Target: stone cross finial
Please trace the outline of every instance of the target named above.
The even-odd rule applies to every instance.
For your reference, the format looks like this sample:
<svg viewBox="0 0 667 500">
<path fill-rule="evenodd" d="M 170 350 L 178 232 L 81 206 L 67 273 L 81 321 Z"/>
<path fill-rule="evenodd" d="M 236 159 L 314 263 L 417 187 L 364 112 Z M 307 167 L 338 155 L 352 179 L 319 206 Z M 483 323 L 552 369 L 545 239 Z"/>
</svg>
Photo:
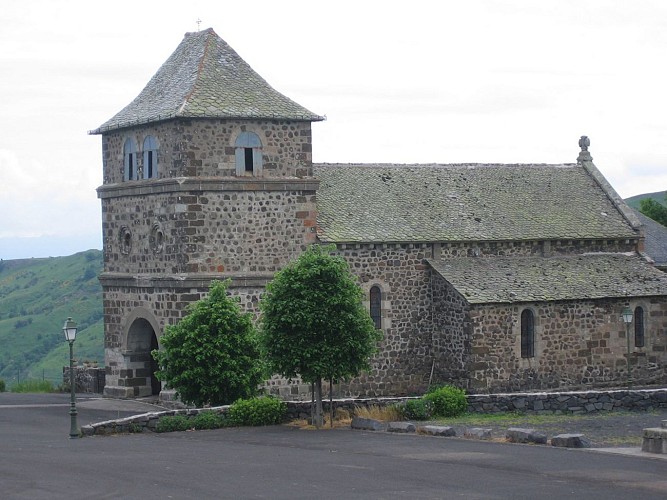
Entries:
<svg viewBox="0 0 667 500">
<path fill-rule="evenodd" d="M 197 31 L 200 31 L 200 27 L 201 23 L 202 22 L 200 18 L 198 18 L 196 22 L 197 26 L 198 26 Z"/>
<path fill-rule="evenodd" d="M 582 164 L 580 163 L 587 162 L 592 162 L 593 159 L 588 150 L 590 143 L 590 139 L 586 136 L 581 136 L 578 143 L 581 149 L 577 159 L 577 163 Z"/>
</svg>

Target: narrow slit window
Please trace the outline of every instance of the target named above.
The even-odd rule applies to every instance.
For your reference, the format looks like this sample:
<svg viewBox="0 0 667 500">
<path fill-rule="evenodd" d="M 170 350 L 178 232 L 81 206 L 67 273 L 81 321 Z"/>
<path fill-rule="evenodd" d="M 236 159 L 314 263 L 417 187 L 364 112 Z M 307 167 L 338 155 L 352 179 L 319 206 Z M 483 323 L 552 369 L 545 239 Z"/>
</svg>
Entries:
<svg viewBox="0 0 667 500">
<path fill-rule="evenodd" d="M 535 356 L 535 325 L 533 312 L 529 309 L 525 309 L 521 315 L 521 358 L 530 358 Z"/>
<path fill-rule="evenodd" d="M 143 178 L 146 179 L 157 178 L 158 174 L 158 151 L 157 140 L 152 136 L 147 136 L 144 141 L 143 150 L 143 157 L 144 161 L 143 170 Z"/>
<path fill-rule="evenodd" d="M 245 172 L 247 172 L 251 173 L 254 171 L 253 158 L 253 152 L 252 148 L 244 148 L 245 162 Z"/>
<path fill-rule="evenodd" d="M 381 307 L 382 301 L 382 294 L 381 290 L 379 286 L 375 285 L 370 290 L 370 315 L 374 323 L 376 329 L 381 329 L 382 327 Z"/>
<path fill-rule="evenodd" d="M 636 307 L 634 313 L 635 347 L 644 347 L 645 343 L 644 315 L 643 307 Z"/>
<path fill-rule="evenodd" d="M 124 159 L 124 168 L 123 177 L 125 181 L 136 180 L 136 152 L 137 150 L 135 142 L 129 137 L 125 142 L 123 147 Z"/>
</svg>

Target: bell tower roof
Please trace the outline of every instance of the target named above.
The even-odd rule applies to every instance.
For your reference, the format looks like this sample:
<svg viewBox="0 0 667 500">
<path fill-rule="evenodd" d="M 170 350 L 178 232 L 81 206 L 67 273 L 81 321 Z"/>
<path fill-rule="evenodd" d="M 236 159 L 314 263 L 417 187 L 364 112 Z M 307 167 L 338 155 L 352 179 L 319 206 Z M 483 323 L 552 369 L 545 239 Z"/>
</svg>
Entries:
<svg viewBox="0 0 667 500">
<path fill-rule="evenodd" d="M 299 121 L 320 121 L 324 118 L 311 112 L 274 89 L 245 62 L 228 44 L 210 28 L 199 32 L 186 33 L 181 43 L 139 94 L 132 102 L 90 134 L 100 134 L 119 129 L 176 118 L 226 118 L 286 120 Z"/>
</svg>

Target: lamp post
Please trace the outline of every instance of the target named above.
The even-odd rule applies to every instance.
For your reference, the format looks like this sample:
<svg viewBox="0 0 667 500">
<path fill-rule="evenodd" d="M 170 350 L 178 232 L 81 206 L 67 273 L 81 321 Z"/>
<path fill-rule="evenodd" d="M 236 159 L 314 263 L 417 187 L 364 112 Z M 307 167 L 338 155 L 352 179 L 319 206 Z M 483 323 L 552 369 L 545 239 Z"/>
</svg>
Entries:
<svg viewBox="0 0 667 500">
<path fill-rule="evenodd" d="M 621 317 L 626 327 L 627 354 L 626 360 L 627 370 L 627 385 L 629 390 L 632 386 L 631 375 L 630 358 L 631 354 L 630 331 L 630 324 L 633 320 L 633 312 L 627 305 L 622 312 Z"/>
<path fill-rule="evenodd" d="M 69 343 L 70 359 L 69 368 L 70 366 L 70 390 L 71 394 L 70 409 L 69 413 L 71 418 L 70 439 L 74 439 L 79 437 L 79 433 L 77 423 L 77 413 L 75 399 L 75 380 L 74 367 L 73 344 L 76 338 L 77 324 L 73 321 L 71 317 L 68 317 L 62 329 L 64 333 L 66 341 Z"/>
</svg>

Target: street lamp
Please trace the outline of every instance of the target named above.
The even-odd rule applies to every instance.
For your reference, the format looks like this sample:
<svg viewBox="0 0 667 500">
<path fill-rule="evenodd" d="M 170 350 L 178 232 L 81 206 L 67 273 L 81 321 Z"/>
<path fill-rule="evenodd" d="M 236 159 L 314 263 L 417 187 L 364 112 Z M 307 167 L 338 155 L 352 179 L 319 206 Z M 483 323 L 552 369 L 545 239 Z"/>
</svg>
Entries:
<svg viewBox="0 0 667 500">
<path fill-rule="evenodd" d="M 633 320 L 633 312 L 627 305 L 622 312 L 621 317 L 626 327 L 627 354 L 626 360 L 627 368 L 627 384 L 629 389 L 632 387 L 630 361 L 631 352 L 630 335 L 630 324 Z"/>
<path fill-rule="evenodd" d="M 79 437 L 79 433 L 77 423 L 77 413 L 75 399 L 75 380 L 74 367 L 73 344 L 76 338 L 77 324 L 73 321 L 71 317 L 68 317 L 62 329 L 64 333 L 66 341 L 69 343 L 70 357 L 70 383 L 71 401 L 69 414 L 71 418 L 70 439 L 74 439 Z"/>
</svg>

